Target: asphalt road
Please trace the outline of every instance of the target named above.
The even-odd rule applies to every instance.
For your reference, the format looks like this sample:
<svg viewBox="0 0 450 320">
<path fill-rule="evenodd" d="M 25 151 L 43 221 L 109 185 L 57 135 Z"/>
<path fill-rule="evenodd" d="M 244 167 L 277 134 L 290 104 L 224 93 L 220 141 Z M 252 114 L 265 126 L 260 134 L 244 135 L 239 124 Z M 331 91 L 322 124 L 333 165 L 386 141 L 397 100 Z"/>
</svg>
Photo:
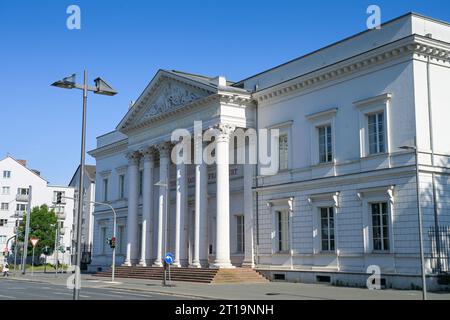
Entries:
<svg viewBox="0 0 450 320">
<path fill-rule="evenodd" d="M 73 292 L 64 286 L 45 283 L 31 282 L 16 280 L 5 280 L 0 282 L 0 300 L 72 300 Z M 80 292 L 80 299 L 83 300 L 186 300 L 186 297 L 178 297 L 173 295 L 169 295 L 141 292 L 133 292 L 125 290 L 106 288 L 82 288 Z"/>
</svg>

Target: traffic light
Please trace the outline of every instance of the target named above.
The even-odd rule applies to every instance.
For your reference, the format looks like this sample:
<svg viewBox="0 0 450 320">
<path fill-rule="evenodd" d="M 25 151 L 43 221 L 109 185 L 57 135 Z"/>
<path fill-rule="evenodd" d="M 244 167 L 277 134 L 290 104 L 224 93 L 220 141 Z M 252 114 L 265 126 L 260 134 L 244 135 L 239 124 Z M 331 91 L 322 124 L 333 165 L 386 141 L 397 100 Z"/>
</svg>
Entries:
<svg viewBox="0 0 450 320">
<path fill-rule="evenodd" d="M 56 203 L 57 204 L 61 204 L 62 202 L 62 192 L 57 192 Z"/>
<path fill-rule="evenodd" d="M 112 237 L 110 242 L 110 246 L 111 248 L 115 248 L 116 244 L 116 238 L 114 237 Z"/>
</svg>

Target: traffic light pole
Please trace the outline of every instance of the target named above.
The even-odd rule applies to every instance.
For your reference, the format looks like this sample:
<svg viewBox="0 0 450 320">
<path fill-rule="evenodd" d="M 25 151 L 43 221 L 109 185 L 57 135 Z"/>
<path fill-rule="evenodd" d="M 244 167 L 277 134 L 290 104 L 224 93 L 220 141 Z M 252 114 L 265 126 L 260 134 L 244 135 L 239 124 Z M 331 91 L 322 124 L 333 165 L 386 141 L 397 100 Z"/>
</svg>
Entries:
<svg viewBox="0 0 450 320">
<path fill-rule="evenodd" d="M 101 205 L 106 206 L 110 208 L 113 214 L 113 238 L 116 239 L 117 219 L 117 214 L 114 208 L 114 207 L 107 203 L 101 202 L 92 201 L 88 201 L 88 203 L 97 205 Z M 115 246 L 111 249 L 113 249 L 112 262 L 112 274 L 111 281 L 114 282 L 115 280 L 115 272 L 116 250 L 116 246 Z M 74 198 L 68 197 L 61 197 L 64 199 L 75 200 Z"/>
</svg>

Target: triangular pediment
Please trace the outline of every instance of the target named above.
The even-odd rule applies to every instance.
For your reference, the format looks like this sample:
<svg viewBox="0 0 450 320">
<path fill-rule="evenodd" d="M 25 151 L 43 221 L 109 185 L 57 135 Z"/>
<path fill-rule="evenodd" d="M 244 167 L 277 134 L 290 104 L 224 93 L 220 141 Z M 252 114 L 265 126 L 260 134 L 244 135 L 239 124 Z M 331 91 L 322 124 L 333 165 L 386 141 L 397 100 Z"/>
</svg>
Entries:
<svg viewBox="0 0 450 320">
<path fill-rule="evenodd" d="M 119 131 L 126 132 L 140 126 L 153 120 L 159 119 L 165 115 L 169 114 L 209 95 L 215 93 L 215 88 L 207 83 L 184 77 L 164 70 L 160 70 L 128 112 L 117 127 Z"/>
</svg>

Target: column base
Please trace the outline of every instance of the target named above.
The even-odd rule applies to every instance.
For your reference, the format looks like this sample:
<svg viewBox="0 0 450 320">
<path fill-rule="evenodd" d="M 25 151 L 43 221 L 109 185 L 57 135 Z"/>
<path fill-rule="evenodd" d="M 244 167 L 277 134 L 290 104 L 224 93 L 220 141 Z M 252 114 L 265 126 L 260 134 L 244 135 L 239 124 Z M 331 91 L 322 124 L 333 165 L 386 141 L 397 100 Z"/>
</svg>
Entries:
<svg viewBox="0 0 450 320">
<path fill-rule="evenodd" d="M 141 259 L 142 260 L 140 260 L 138 265 L 144 267 L 148 266 L 147 265 L 146 261 Z"/>
<path fill-rule="evenodd" d="M 202 268 L 201 264 L 199 263 L 201 262 L 193 262 L 191 265 L 190 263 L 188 267 L 191 268 Z"/>
<path fill-rule="evenodd" d="M 126 260 L 125 262 L 124 260 L 124 264 L 123 262 L 122 266 L 126 266 L 131 267 L 132 265 L 130 260 Z"/>
<path fill-rule="evenodd" d="M 242 263 L 242 267 L 247 268 L 253 268 L 251 269 L 255 268 L 255 264 L 252 262 L 245 261 Z"/>
<path fill-rule="evenodd" d="M 209 268 L 214 269 L 232 269 L 237 268 L 230 263 L 232 262 L 215 262 L 209 266 Z"/>
<path fill-rule="evenodd" d="M 160 261 L 155 261 L 152 266 L 155 267 L 163 267 L 163 263 Z"/>
</svg>

